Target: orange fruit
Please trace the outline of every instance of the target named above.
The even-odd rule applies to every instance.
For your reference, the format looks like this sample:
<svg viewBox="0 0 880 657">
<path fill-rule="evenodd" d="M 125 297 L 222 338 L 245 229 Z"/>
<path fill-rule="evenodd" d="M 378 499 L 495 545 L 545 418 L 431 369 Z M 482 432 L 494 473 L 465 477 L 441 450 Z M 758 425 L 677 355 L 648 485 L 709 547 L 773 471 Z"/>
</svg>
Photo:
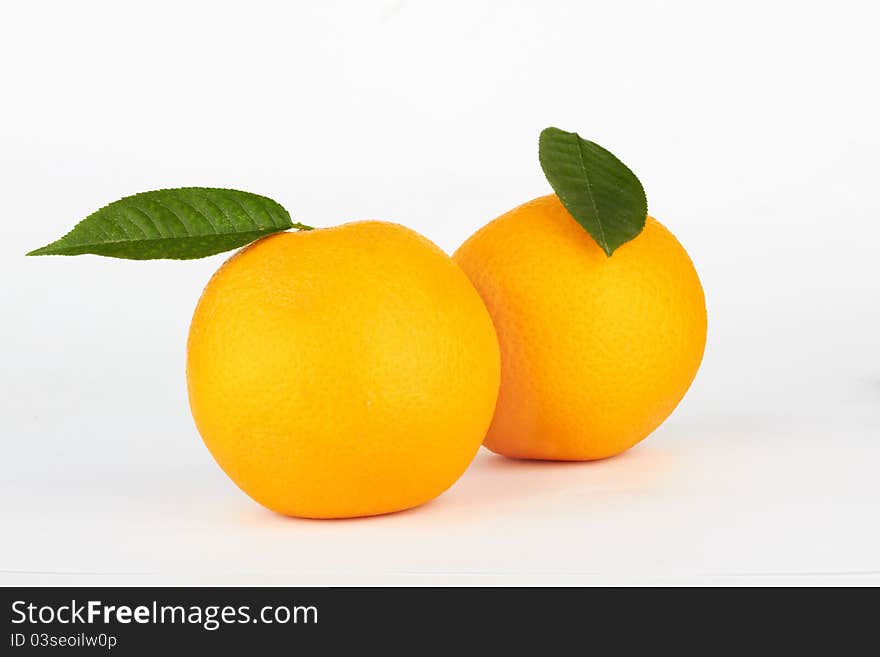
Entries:
<svg viewBox="0 0 880 657">
<path fill-rule="evenodd" d="M 471 462 L 490 423 L 499 386 L 499 345 L 487 310 L 468 278 L 443 251 L 417 233 L 396 224 L 368 221 L 328 229 L 271 235 L 236 253 L 211 278 L 194 312 L 187 347 L 187 381 L 192 414 L 207 447 L 228 476 L 255 501 L 279 513 L 301 517 L 328 518 L 374 515 L 414 507 L 437 496 L 455 482 Z"/>
<path fill-rule="evenodd" d="M 484 445 L 493 451 L 510 457 L 564 460 L 600 459 L 623 452 L 650 434 L 672 412 L 690 386 L 703 356 L 707 324 L 703 290 L 690 258 L 672 234 L 650 216 L 642 233 L 607 257 L 590 235 L 576 222 L 554 194 L 531 201 L 495 219 L 468 239 L 453 256 L 482 295 L 493 320 L 501 347 L 502 379 L 496 411 Z"/>
</svg>

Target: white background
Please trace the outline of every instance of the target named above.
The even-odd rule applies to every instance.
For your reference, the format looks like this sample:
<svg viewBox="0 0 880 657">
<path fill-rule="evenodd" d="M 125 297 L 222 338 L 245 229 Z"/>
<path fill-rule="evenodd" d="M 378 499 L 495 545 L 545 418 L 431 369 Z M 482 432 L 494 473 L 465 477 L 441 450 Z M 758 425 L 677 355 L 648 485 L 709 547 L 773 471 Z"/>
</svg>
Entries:
<svg viewBox="0 0 880 657">
<path fill-rule="evenodd" d="M 880 187 L 880 88 L 877 3 L 531 2 L 387 2 L 346 3 L 6 2 L 0 10 L 0 310 L 0 422 L 0 583 L 454 583 L 880 583 Z M 185 185 L 230 186 L 272 196 L 302 222 L 323 227 L 365 217 L 405 222 L 451 252 L 471 232 L 498 214 L 549 190 L 537 162 L 537 134 L 547 124 L 574 130 L 610 148 L 637 171 L 647 190 L 650 210 L 676 234 L 693 257 L 707 293 L 711 329 L 704 364 L 685 402 L 649 440 L 619 458 L 592 464 L 517 463 L 483 452 L 455 487 L 424 508 L 379 518 L 320 522 L 284 518 L 263 510 L 239 492 L 215 465 L 193 427 L 185 397 L 184 348 L 190 316 L 202 287 L 225 256 L 187 262 L 134 262 L 94 257 L 25 259 L 24 252 L 53 240 L 101 205 L 137 191 Z"/>
</svg>

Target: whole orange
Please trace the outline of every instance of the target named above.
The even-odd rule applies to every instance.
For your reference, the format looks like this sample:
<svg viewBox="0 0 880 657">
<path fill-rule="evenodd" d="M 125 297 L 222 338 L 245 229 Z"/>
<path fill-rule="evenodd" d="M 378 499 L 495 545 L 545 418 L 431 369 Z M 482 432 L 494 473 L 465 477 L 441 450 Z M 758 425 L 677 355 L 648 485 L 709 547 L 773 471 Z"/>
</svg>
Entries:
<svg viewBox="0 0 880 657">
<path fill-rule="evenodd" d="M 303 517 L 330 518 L 381 514 L 420 505 L 443 492 L 464 472 L 478 449 L 492 417 L 499 384 L 499 347 L 487 310 L 468 278 L 443 251 L 417 233 L 396 224 L 370 221 L 305 232 L 275 234 L 239 251 L 219 269 L 208 284 L 195 310 L 188 341 L 187 380 L 193 417 L 207 447 L 230 478 L 254 500 L 279 513 Z"/>
<path fill-rule="evenodd" d="M 650 216 L 642 233 L 607 257 L 590 235 L 577 223 L 554 194 L 531 201 L 495 219 L 468 239 L 453 256 L 483 296 L 496 328 L 501 349 L 502 378 L 496 412 L 484 444 L 491 450 L 510 457 L 565 460 L 592 460 L 619 454 L 646 437 L 672 412 L 690 386 L 701 361 L 705 345 L 707 321 L 703 290 L 690 258 L 672 234 Z"/>
</svg>

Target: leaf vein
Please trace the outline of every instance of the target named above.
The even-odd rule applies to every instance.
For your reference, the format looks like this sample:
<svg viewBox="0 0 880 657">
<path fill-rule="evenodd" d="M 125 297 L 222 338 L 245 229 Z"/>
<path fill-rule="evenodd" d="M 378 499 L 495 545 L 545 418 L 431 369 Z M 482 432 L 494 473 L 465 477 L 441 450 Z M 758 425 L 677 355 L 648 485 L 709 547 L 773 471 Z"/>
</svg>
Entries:
<svg viewBox="0 0 880 657">
<path fill-rule="evenodd" d="M 159 200 L 153 199 L 153 202 L 169 212 L 171 216 L 173 216 L 181 226 L 187 237 L 197 236 L 192 234 L 188 226 L 184 220 L 178 214 L 174 209 L 166 205 Z M 188 207 L 190 206 L 183 201 L 181 202 L 185 203 Z"/>
<path fill-rule="evenodd" d="M 262 228 L 250 214 L 242 203 L 238 199 L 234 198 L 230 200 L 240 207 L 243 213 L 258 230 Z"/>
</svg>

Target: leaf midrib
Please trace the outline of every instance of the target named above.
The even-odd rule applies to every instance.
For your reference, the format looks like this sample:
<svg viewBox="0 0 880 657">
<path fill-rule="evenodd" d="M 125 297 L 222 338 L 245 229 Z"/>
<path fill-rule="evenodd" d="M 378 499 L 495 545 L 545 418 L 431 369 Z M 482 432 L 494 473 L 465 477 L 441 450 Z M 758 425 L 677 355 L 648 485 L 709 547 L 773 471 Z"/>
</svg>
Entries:
<svg viewBox="0 0 880 657">
<path fill-rule="evenodd" d="M 609 249 L 602 221 L 593 193 L 591 181 L 586 169 L 582 148 L 583 147 L 582 140 L 577 133 L 573 133 L 575 138 L 575 142 L 577 147 L 578 159 L 583 176 L 586 183 L 588 195 L 593 208 L 601 237 L 601 241 L 600 245 L 605 253 L 610 255 Z"/>
<path fill-rule="evenodd" d="M 36 255 L 62 252 L 66 250 L 73 250 L 83 248 L 133 244 L 140 244 L 170 241 L 191 241 L 199 239 L 206 239 L 217 237 L 249 236 L 254 234 L 284 232 L 289 228 L 298 226 L 294 225 L 286 227 L 275 227 L 245 231 L 207 233 L 203 235 L 169 236 L 143 239 L 139 238 L 133 238 L 114 240 L 80 242 L 76 244 L 55 248 L 51 244 L 30 252 L 25 255 Z"/>
</svg>

